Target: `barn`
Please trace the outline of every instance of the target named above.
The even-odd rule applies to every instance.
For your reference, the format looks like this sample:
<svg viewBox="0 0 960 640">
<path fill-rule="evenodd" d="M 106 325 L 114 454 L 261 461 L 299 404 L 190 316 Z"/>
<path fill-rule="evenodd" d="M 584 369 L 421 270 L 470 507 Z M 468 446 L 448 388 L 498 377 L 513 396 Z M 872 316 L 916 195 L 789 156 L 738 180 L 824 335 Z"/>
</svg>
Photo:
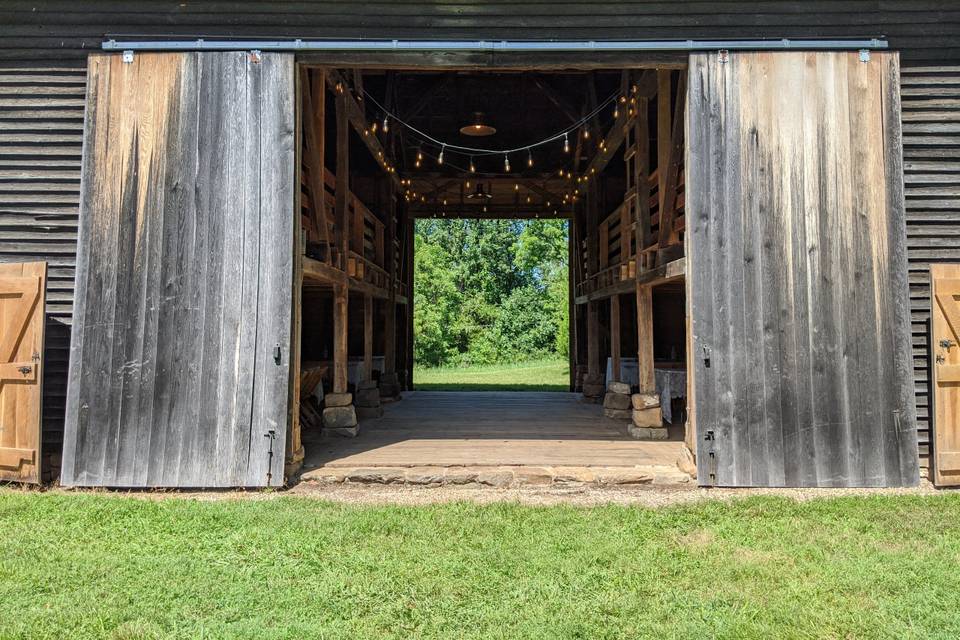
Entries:
<svg viewBox="0 0 960 640">
<path fill-rule="evenodd" d="M 0 311 L 4 323 L 0 479 L 111 487 L 251 487 L 284 485 L 310 456 L 310 435 L 358 443 L 386 404 L 413 389 L 414 220 L 426 218 L 558 218 L 568 221 L 571 390 L 598 419 L 624 411 L 622 439 L 637 443 L 591 449 L 565 404 L 550 414 L 555 429 L 537 437 L 573 442 L 555 456 L 587 466 L 594 455 L 641 456 L 663 438 L 687 456 L 703 486 L 911 486 L 926 474 L 943 486 L 960 482 L 960 235 L 960 8 L 933 2 L 569 2 L 208 2 L 7 2 L 0 44 Z M 472 439 L 458 455 L 481 460 L 490 448 Z M 424 422 L 442 409 L 428 407 L 410 420 Z M 421 448 L 411 465 L 438 453 Z"/>
</svg>

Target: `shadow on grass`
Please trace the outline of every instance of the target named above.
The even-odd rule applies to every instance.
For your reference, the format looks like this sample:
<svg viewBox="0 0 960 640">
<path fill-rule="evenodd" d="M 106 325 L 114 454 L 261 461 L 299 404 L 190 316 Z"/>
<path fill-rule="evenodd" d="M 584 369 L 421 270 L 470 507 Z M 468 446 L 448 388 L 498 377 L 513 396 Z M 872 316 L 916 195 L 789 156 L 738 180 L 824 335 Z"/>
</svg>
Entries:
<svg viewBox="0 0 960 640">
<path fill-rule="evenodd" d="M 529 384 L 507 383 L 502 384 L 492 383 L 448 383 L 444 382 L 432 383 L 420 383 L 415 380 L 414 384 L 415 390 L 434 391 L 531 391 L 564 392 L 569 391 L 569 386 L 565 384 Z"/>
</svg>

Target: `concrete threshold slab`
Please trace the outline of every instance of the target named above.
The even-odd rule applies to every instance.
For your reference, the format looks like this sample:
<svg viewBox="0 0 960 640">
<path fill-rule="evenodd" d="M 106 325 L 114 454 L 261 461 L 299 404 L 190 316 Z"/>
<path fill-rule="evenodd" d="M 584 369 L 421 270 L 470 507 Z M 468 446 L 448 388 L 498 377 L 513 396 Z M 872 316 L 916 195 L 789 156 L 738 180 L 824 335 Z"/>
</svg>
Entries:
<svg viewBox="0 0 960 640">
<path fill-rule="evenodd" d="M 511 466 L 507 465 L 487 466 L 425 466 L 369 467 L 326 466 L 304 471 L 300 477 L 301 482 L 330 484 L 336 483 L 418 485 L 425 486 L 476 485 L 500 488 L 512 488 L 528 486 L 564 486 L 577 485 L 600 486 L 645 485 L 693 485 L 693 478 L 675 466 L 664 465 L 612 466 Z"/>
</svg>

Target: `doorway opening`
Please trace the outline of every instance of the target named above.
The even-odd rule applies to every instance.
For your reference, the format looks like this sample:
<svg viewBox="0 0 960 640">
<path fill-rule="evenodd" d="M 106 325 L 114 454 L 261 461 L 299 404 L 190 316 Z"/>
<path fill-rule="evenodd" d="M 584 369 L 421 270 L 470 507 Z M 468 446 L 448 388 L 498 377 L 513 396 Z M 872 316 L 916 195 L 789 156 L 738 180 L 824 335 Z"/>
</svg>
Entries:
<svg viewBox="0 0 960 640">
<path fill-rule="evenodd" d="M 674 467 L 692 436 L 686 409 L 688 337 L 685 295 L 683 142 L 686 77 L 682 65 L 588 69 L 560 68 L 462 69 L 324 66 L 304 63 L 298 68 L 301 237 L 297 254 L 301 283 L 296 314 L 300 336 L 290 448 L 302 459 L 305 441 L 307 474 L 358 466 L 462 465 L 620 468 L 646 464 Z M 468 394 L 418 387 L 428 357 L 446 366 L 514 364 L 538 356 L 560 361 L 563 393 L 505 393 L 494 387 Z M 522 247 L 524 240 L 551 246 Z"/>
</svg>

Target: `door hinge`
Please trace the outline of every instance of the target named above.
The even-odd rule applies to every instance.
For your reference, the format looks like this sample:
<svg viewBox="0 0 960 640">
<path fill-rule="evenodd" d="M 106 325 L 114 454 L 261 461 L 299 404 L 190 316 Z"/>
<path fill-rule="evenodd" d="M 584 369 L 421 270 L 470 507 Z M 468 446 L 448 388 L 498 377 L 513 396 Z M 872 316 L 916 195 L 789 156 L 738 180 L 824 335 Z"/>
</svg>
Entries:
<svg viewBox="0 0 960 640">
<path fill-rule="evenodd" d="M 23 375 L 27 375 L 31 373 L 32 369 L 32 367 L 28 365 L 24 365 L 26 366 L 22 366 L 18 367 L 18 371 Z"/>
<path fill-rule="evenodd" d="M 282 362 L 282 358 L 281 347 L 280 343 L 276 343 L 274 350 L 273 356 L 275 361 L 275 364 L 280 365 Z"/>
</svg>

